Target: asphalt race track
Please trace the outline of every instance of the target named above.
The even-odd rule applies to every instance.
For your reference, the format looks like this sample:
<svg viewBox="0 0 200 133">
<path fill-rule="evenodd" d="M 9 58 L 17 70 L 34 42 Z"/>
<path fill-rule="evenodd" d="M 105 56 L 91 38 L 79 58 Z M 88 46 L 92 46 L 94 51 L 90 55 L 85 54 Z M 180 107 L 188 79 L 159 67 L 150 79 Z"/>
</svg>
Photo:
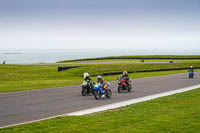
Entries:
<svg viewBox="0 0 200 133">
<path fill-rule="evenodd" d="M 129 93 L 117 93 L 117 81 L 111 83 L 111 88 L 113 93 L 111 99 L 104 98 L 100 100 L 95 100 L 93 95 L 87 96 L 81 96 L 81 86 L 75 86 L 52 88 L 20 92 L 16 92 L 4 94 L 0 94 L 0 127 L 36 120 L 63 114 L 82 110 L 97 107 L 103 105 L 109 104 L 131 99 L 142 97 L 150 95 L 169 91 L 173 90 L 187 87 L 200 84 L 200 73 L 195 73 L 195 79 L 188 79 L 188 74 L 186 73 L 184 74 L 178 74 L 148 78 L 132 79 L 132 84 L 133 90 Z"/>
</svg>

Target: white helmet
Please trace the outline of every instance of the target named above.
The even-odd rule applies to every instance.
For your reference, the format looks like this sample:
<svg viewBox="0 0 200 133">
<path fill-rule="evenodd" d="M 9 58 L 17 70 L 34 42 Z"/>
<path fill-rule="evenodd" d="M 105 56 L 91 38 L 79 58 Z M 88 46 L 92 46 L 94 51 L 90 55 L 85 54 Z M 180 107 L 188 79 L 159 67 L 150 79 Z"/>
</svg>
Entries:
<svg viewBox="0 0 200 133">
<path fill-rule="evenodd" d="M 190 68 L 193 68 L 193 66 L 190 66 Z"/>
<path fill-rule="evenodd" d="M 83 76 L 84 74 L 84 79 L 87 77 L 89 77 L 89 73 L 84 73 Z"/>
</svg>

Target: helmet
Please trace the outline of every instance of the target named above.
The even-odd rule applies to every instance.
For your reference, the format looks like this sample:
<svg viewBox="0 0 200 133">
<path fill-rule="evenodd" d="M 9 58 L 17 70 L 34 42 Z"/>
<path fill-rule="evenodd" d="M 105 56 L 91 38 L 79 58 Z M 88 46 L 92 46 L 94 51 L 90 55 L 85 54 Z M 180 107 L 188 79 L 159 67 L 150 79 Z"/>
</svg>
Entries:
<svg viewBox="0 0 200 133">
<path fill-rule="evenodd" d="M 99 75 L 96 77 L 98 81 L 102 80 L 102 77 Z"/>
<path fill-rule="evenodd" d="M 190 66 L 190 68 L 193 68 L 193 66 Z"/>
<path fill-rule="evenodd" d="M 84 73 L 83 76 L 84 74 L 84 79 L 87 77 L 89 77 L 89 73 Z"/>
<path fill-rule="evenodd" d="M 129 72 L 125 71 L 124 70 L 123 75 L 127 75 L 128 73 Z"/>
</svg>

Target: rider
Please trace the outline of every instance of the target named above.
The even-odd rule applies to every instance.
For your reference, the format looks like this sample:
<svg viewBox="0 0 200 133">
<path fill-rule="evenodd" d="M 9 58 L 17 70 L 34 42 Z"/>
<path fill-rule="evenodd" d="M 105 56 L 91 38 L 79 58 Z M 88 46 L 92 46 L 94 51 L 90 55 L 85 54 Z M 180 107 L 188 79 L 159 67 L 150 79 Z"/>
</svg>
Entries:
<svg viewBox="0 0 200 133">
<path fill-rule="evenodd" d="M 194 72 L 194 70 L 193 66 L 190 66 L 189 71 L 190 72 Z"/>
<path fill-rule="evenodd" d="M 97 77 L 97 82 L 100 86 L 101 88 L 106 89 L 104 87 L 105 83 L 104 79 L 99 75 Z"/>
<path fill-rule="evenodd" d="M 84 80 L 88 83 L 90 87 L 93 87 L 93 83 L 91 78 L 89 74 L 90 73 L 86 73 L 82 74 L 84 75 Z"/>
<path fill-rule="evenodd" d="M 104 92 L 107 87 L 107 85 L 104 79 L 99 75 L 97 77 L 97 82 L 100 86 L 100 88 L 104 89 L 102 91 Z M 101 96 L 104 97 L 106 95 L 104 94 Z"/>
<path fill-rule="evenodd" d="M 122 77 L 125 81 L 127 83 L 129 83 L 129 76 L 127 71 L 124 71 Z"/>
</svg>

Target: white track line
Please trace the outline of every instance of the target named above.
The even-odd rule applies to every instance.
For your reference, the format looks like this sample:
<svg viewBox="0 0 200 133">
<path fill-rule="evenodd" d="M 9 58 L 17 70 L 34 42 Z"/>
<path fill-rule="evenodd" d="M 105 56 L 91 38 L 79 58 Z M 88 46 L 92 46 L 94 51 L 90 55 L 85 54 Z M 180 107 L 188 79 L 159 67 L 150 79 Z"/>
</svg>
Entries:
<svg viewBox="0 0 200 133">
<path fill-rule="evenodd" d="M 107 110 L 112 109 L 118 108 L 120 107 L 129 105 L 141 102 L 150 100 L 161 97 L 183 92 L 196 89 L 199 88 L 200 88 L 200 84 L 198 85 L 192 86 L 184 88 L 179 89 L 161 93 L 147 96 L 139 98 L 128 100 L 116 103 L 106 105 L 93 108 L 80 111 L 69 113 L 58 115 L 54 116 L 41 119 L 30 121 L 22 123 L 14 124 L 6 126 L 0 127 L 0 128 L 4 128 L 14 126 L 26 124 L 40 121 L 49 119 L 58 117 L 67 116 L 78 116 L 85 115 L 98 112 Z"/>
<path fill-rule="evenodd" d="M 161 97 L 170 95 L 183 92 L 191 90 L 198 88 L 200 88 L 200 85 L 197 85 L 193 86 L 184 88 L 171 91 L 152 95 L 139 98 L 128 100 L 116 103 L 106 105 L 98 107 L 85 110 L 69 113 L 66 115 L 71 116 L 77 116 L 89 114 L 93 113 L 107 110 L 112 109 L 118 108 L 120 107 L 129 105 L 141 102 L 150 100 Z"/>
</svg>

